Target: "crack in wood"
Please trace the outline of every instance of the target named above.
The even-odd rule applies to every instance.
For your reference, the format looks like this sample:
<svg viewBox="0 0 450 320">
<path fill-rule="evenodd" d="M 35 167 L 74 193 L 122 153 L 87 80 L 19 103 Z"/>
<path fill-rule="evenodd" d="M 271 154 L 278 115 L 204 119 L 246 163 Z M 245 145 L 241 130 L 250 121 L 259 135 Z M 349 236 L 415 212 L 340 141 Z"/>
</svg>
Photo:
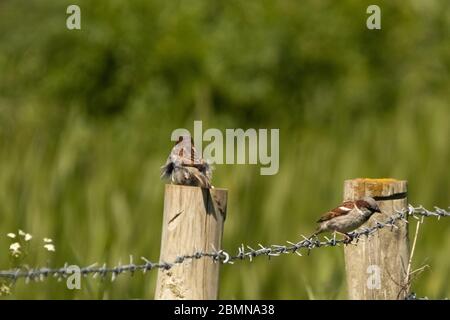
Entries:
<svg viewBox="0 0 450 320">
<path fill-rule="evenodd" d="M 170 224 L 181 215 L 184 211 L 183 210 L 179 212 L 174 216 L 174 217 L 169 220 L 168 224 Z"/>
</svg>

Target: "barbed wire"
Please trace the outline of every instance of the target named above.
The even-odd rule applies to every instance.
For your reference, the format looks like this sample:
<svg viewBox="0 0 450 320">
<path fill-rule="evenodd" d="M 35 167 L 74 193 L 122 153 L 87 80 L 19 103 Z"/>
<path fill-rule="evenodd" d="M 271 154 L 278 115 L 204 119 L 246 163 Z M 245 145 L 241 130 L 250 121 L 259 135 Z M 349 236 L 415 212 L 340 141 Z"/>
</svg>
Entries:
<svg viewBox="0 0 450 320">
<path fill-rule="evenodd" d="M 422 297 L 416 296 L 418 295 L 414 292 L 410 292 L 405 298 L 405 300 L 429 300 L 431 299 L 426 296 Z M 434 299 L 435 300 L 449 300 L 449 298 L 445 297 L 446 298 L 442 298 Z"/>
<path fill-rule="evenodd" d="M 412 292 L 410 293 L 406 296 L 404 300 L 429 300 L 429 298 L 425 296 L 426 297 L 418 297 L 416 293 Z"/>
<path fill-rule="evenodd" d="M 8 279 L 14 282 L 21 278 L 25 278 L 26 284 L 30 281 L 43 281 L 49 277 L 54 277 L 61 280 L 78 271 L 84 276 L 92 275 L 94 278 L 98 277 L 105 278 L 111 274 L 111 281 L 114 281 L 118 275 L 126 273 L 133 275 L 137 272 L 141 272 L 145 273 L 148 271 L 158 269 L 168 270 L 177 265 L 183 263 L 187 260 L 195 260 L 203 258 L 210 258 L 215 262 L 219 262 L 225 264 L 234 264 L 235 261 L 240 261 L 247 260 L 251 262 L 255 257 L 266 256 L 270 258 L 279 256 L 283 254 L 295 254 L 302 256 L 301 249 L 306 250 L 309 256 L 310 251 L 317 248 L 339 246 L 342 244 L 356 244 L 362 236 L 368 237 L 384 228 L 390 228 L 391 231 L 399 228 L 394 223 L 401 221 L 408 223 L 407 217 L 412 217 L 416 219 L 422 219 L 426 217 L 435 217 L 438 219 L 445 217 L 450 217 L 450 211 L 435 207 L 434 211 L 428 210 L 422 206 L 414 207 L 410 204 L 406 210 L 396 210 L 395 214 L 383 222 L 375 220 L 375 224 L 370 227 L 363 227 L 347 234 L 348 239 L 336 239 L 335 233 L 332 238 L 324 237 L 325 241 L 318 238 L 308 238 L 301 234 L 302 240 L 295 243 L 287 241 L 288 245 L 281 245 L 273 244 L 269 246 L 264 246 L 258 243 L 259 248 L 255 249 L 249 246 L 242 245 L 238 247 L 237 254 L 233 255 L 224 250 L 216 250 L 215 248 L 210 252 L 206 252 L 198 251 L 192 254 L 187 254 L 178 256 L 171 262 L 152 262 L 144 257 L 140 257 L 143 263 L 137 265 L 133 261 L 133 256 L 130 256 L 130 261 L 128 264 L 109 267 L 104 263 L 101 267 L 96 263 L 84 268 L 75 268 L 67 263 L 62 268 L 44 268 L 26 269 L 22 268 L 0 271 L 0 279 Z"/>
</svg>

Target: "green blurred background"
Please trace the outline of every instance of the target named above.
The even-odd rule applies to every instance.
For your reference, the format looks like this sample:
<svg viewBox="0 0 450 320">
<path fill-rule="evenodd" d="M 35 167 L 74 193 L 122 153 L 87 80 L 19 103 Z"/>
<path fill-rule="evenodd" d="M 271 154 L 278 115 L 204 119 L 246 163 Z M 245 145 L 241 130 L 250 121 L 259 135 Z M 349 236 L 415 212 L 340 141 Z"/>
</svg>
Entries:
<svg viewBox="0 0 450 320">
<path fill-rule="evenodd" d="M 311 232 L 319 215 L 342 200 L 343 179 L 362 177 L 391 177 L 409 180 L 409 203 L 446 207 L 450 204 L 449 141 L 450 99 L 450 2 L 446 0 L 376 1 L 382 10 L 382 31 L 371 31 L 366 28 L 366 8 L 373 1 L 347 0 L 152 1 L 146 0 L 118 1 L 5 0 L 0 2 L 0 269 L 10 268 L 7 233 L 23 229 L 34 236 L 26 263 L 31 266 L 61 266 L 66 262 L 82 265 L 127 262 L 130 255 L 157 260 L 159 255 L 164 184 L 159 178 L 159 167 L 164 163 L 173 143 L 169 141 L 172 130 L 181 127 L 193 129 L 193 120 L 202 120 L 204 128 L 280 128 L 280 170 L 276 176 L 261 176 L 256 165 L 216 165 L 214 186 L 229 189 L 229 201 L 223 248 L 234 252 L 240 244 L 279 244 Z M 266 257 L 221 268 L 220 299 L 327 299 L 346 298 L 343 251 L 340 247 L 313 251 L 310 256 L 285 256 L 267 261 Z M 82 290 L 68 290 L 63 282 L 52 280 L 27 285 L 20 281 L 9 298 L 70 298 L 85 299 L 153 298 L 156 272 L 120 277 L 113 283 L 96 279 L 82 280 Z M 420 232 L 413 267 L 432 266 L 414 282 L 413 289 L 418 295 L 433 298 L 450 297 L 450 222 L 427 219 Z M 81 6 L 81 31 L 66 29 L 66 7 L 72 3 Z M 41 237 L 53 237 L 57 251 L 50 257 L 42 248 Z"/>
</svg>

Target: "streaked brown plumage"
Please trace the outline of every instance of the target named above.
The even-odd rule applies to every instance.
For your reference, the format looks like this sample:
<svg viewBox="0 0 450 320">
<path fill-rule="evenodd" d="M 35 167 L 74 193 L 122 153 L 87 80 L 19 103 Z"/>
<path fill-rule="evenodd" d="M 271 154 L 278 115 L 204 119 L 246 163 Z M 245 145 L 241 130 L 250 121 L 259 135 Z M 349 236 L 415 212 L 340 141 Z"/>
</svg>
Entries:
<svg viewBox="0 0 450 320">
<path fill-rule="evenodd" d="M 317 221 L 319 225 L 315 233 L 310 238 L 315 236 L 323 232 L 335 232 L 343 234 L 347 237 L 346 233 L 358 228 L 363 224 L 376 212 L 381 212 L 375 200 L 370 197 L 364 197 L 363 199 L 352 201 L 346 201 L 337 207 L 326 213 Z"/>
<path fill-rule="evenodd" d="M 170 180 L 174 184 L 193 186 L 197 186 L 205 188 L 211 188 L 212 169 L 210 165 L 198 155 L 193 143 L 193 139 L 189 136 L 180 136 L 172 150 L 167 160 L 165 165 L 161 167 L 161 178 Z"/>
</svg>

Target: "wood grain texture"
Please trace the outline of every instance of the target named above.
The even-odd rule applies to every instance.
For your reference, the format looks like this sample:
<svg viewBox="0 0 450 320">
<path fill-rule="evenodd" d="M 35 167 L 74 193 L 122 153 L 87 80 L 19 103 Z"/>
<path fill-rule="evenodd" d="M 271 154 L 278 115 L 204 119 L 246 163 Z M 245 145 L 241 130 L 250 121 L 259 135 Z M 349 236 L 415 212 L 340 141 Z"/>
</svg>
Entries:
<svg viewBox="0 0 450 320">
<path fill-rule="evenodd" d="M 357 245 L 347 245 L 344 250 L 345 254 L 345 264 L 347 279 L 348 295 L 349 299 L 360 300 L 380 299 L 384 300 L 403 299 L 406 293 L 401 288 L 405 284 L 409 253 L 408 228 L 405 222 L 401 221 L 396 223 L 399 228 L 392 231 L 387 228 L 382 229 L 368 238 L 361 237 Z M 344 181 L 344 200 L 355 200 L 367 196 L 388 196 L 396 193 L 407 192 L 407 182 L 393 179 L 356 179 Z M 403 199 L 382 201 L 378 202 L 382 213 L 375 213 L 365 225 L 369 227 L 375 225 L 375 219 L 382 222 L 388 219 L 390 215 L 395 214 L 395 210 L 407 209 L 407 198 Z M 380 270 L 380 287 L 373 287 L 374 273 Z"/>
<path fill-rule="evenodd" d="M 163 225 L 161 246 L 160 261 L 169 262 L 174 261 L 177 256 L 185 254 L 191 254 L 197 251 L 210 252 L 214 246 L 218 251 L 221 247 L 222 235 L 227 206 L 227 189 L 204 189 L 197 187 L 193 187 L 167 184 L 165 191 Z M 211 259 L 203 258 L 196 260 L 186 260 L 181 264 L 177 264 L 169 270 L 159 270 L 155 295 L 155 299 L 174 300 L 195 299 L 217 299 L 219 282 L 219 263 L 214 263 Z"/>
</svg>

